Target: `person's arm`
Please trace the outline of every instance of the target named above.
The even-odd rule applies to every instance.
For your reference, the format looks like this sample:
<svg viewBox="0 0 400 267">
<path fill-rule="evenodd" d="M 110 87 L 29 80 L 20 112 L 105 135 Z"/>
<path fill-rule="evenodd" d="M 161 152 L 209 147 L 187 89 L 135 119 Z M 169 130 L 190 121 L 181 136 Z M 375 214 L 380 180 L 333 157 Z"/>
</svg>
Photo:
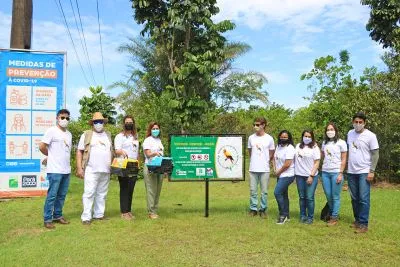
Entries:
<svg viewBox="0 0 400 267">
<path fill-rule="evenodd" d="M 307 179 L 307 184 L 312 184 L 314 177 L 319 167 L 320 159 L 315 159 L 317 160 L 314 160 L 313 168 L 312 169 L 310 175 Z"/>
<path fill-rule="evenodd" d="M 286 159 L 282 167 L 276 172 L 276 176 L 278 177 L 285 171 L 290 167 L 293 161 L 293 159 Z"/>
<path fill-rule="evenodd" d="M 43 142 L 42 141 L 39 145 L 39 150 L 46 156 L 48 156 L 48 144 L 47 144 Z"/>
<path fill-rule="evenodd" d="M 161 156 L 161 155 L 158 151 L 154 152 L 150 152 L 152 151 L 149 149 L 145 149 L 144 151 L 144 155 L 145 154 L 147 158 L 149 158 L 157 156 Z"/>
<path fill-rule="evenodd" d="M 83 179 L 84 177 L 84 172 L 82 164 L 83 150 L 77 149 L 76 156 L 76 173 L 77 177 Z"/>
<path fill-rule="evenodd" d="M 370 151 L 371 155 L 371 165 L 370 170 L 367 177 L 367 180 L 371 182 L 374 178 L 374 174 L 379 158 L 379 149 L 375 149 Z"/>
<path fill-rule="evenodd" d="M 341 183 L 341 182 L 343 179 L 343 173 L 346 166 L 347 156 L 347 152 L 345 151 L 343 152 L 341 152 L 341 165 L 338 177 L 337 176 L 336 182 L 337 184 Z"/>
<path fill-rule="evenodd" d="M 116 149 L 115 152 L 116 155 L 119 156 L 128 157 L 127 153 L 123 150 L 121 149 Z"/>
<path fill-rule="evenodd" d="M 248 148 L 249 158 L 251 158 L 252 149 L 250 148 Z"/>
<path fill-rule="evenodd" d="M 272 161 L 273 161 L 274 154 L 275 150 L 273 149 L 271 150 L 269 150 L 269 160 Z"/>
</svg>

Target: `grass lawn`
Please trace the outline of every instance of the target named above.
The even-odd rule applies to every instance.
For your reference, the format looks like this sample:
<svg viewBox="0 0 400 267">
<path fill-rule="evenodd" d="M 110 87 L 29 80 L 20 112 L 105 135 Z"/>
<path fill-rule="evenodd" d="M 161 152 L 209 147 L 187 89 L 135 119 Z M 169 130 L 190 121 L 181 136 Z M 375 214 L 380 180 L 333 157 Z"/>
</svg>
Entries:
<svg viewBox="0 0 400 267">
<path fill-rule="evenodd" d="M 117 180 L 111 181 L 108 197 L 106 215 L 111 219 L 104 221 L 98 221 L 89 226 L 82 225 L 80 219 L 83 182 L 73 176 L 64 209 L 64 216 L 72 222 L 69 226 L 57 225 L 56 230 L 46 230 L 42 225 L 42 214 L 44 198 L 18 199 L 0 203 L 0 266 L 48 266 L 52 265 L 81 266 L 109 265 L 114 266 L 240 266 L 326 265 L 357 266 L 361 265 L 384 266 L 400 265 L 400 188 L 383 189 L 377 188 L 372 189 L 370 230 L 367 234 L 355 235 L 348 225 L 353 221 L 349 193 L 342 192 L 341 221 L 337 227 L 329 228 L 322 222 L 318 220 L 312 225 L 305 225 L 298 223 L 298 198 L 295 184 L 290 185 L 291 213 L 291 221 L 284 225 L 276 225 L 277 207 L 273 194 L 276 179 L 270 179 L 268 202 L 269 206 L 267 219 L 247 217 L 248 199 L 248 181 L 239 183 L 223 182 L 210 183 L 210 218 L 204 218 L 204 183 L 173 183 L 165 180 L 161 195 L 159 220 L 149 220 L 146 215 L 144 182 L 140 180 L 136 185 L 133 204 L 136 221 L 122 221 L 119 216 L 119 189 Z M 316 194 L 316 213 L 318 217 L 325 200 L 321 184 L 319 183 Z"/>
</svg>

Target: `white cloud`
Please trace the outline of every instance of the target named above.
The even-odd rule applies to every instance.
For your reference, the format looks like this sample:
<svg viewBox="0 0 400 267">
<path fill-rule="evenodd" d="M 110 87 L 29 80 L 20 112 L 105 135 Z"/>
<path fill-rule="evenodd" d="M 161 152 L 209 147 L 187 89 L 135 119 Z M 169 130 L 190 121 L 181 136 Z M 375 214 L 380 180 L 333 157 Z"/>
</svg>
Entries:
<svg viewBox="0 0 400 267">
<path fill-rule="evenodd" d="M 286 84 L 290 82 L 290 78 L 288 76 L 281 72 L 277 71 L 266 71 L 261 73 L 267 78 L 269 84 Z"/>
<path fill-rule="evenodd" d="M 283 27 L 282 31 L 290 36 L 290 46 L 293 53 L 307 53 L 312 51 L 311 45 L 318 42 L 317 38 L 318 34 L 325 33 L 340 32 L 344 30 L 348 30 L 354 23 L 365 24 L 368 19 L 368 15 L 369 11 L 367 7 L 360 4 L 359 0 L 282 0 L 278 1 L 274 0 L 253 0 L 247 1 L 225 0 L 217 0 L 217 4 L 220 8 L 220 12 L 215 18 L 217 21 L 225 19 L 229 19 L 240 25 L 244 25 L 254 30 L 260 30 L 266 27 L 270 29 Z"/>
<path fill-rule="evenodd" d="M 216 20 L 231 19 L 254 29 L 261 28 L 272 22 L 287 24 L 289 27 L 292 22 L 298 22 L 290 27 L 306 26 L 316 19 L 323 15 L 329 18 L 338 18 L 339 20 L 352 22 L 357 21 L 364 23 L 367 8 L 362 6 L 358 0 L 282 0 L 278 1 L 274 0 L 255 0 L 247 1 L 225 0 L 218 0 L 217 3 L 220 9 L 220 13 L 216 16 Z M 309 30 L 313 31 L 315 28 L 311 27 Z"/>
<path fill-rule="evenodd" d="M 67 31 L 60 17 L 57 17 L 57 21 L 36 20 L 33 22 L 32 41 L 32 49 L 43 51 L 67 51 L 68 71 L 74 70 L 82 76 L 78 60 L 69 36 Z M 101 23 L 101 31 L 105 71 L 107 75 L 108 70 L 113 70 L 116 64 L 121 64 L 125 66 L 124 60 L 126 57 L 117 51 L 118 46 L 127 41 L 127 38 L 136 36 L 137 32 L 127 25 L 119 23 L 113 25 Z M 88 54 L 95 78 L 97 82 L 103 82 L 101 51 L 98 29 L 97 18 L 91 17 L 82 17 L 82 21 L 86 42 Z M 72 16 L 68 20 L 69 27 L 78 55 L 89 81 L 91 81 L 88 64 L 80 40 L 80 34 L 76 26 Z M 9 47 L 10 38 L 11 16 L 0 11 L 0 47 L 5 48 Z"/>
<path fill-rule="evenodd" d="M 298 45 L 294 45 L 290 47 L 291 51 L 294 53 L 309 53 L 314 51 L 308 46 L 304 44 L 296 44 Z"/>
</svg>

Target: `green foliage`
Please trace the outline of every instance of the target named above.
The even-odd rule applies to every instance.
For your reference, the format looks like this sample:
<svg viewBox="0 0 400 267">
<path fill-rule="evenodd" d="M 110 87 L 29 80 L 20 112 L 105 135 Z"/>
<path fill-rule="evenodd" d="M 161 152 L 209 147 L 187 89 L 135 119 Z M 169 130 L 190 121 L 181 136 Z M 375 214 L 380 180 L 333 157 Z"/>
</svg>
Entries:
<svg viewBox="0 0 400 267">
<path fill-rule="evenodd" d="M 361 0 L 361 4 L 370 6 L 370 17 L 366 27 L 367 30 L 370 31 L 370 35 L 373 40 L 378 42 L 382 44 L 384 48 L 390 48 L 394 49 L 398 53 L 400 53 L 400 1 L 396 0 Z"/>
<path fill-rule="evenodd" d="M 306 109 L 306 115 L 301 115 L 316 132 L 316 137 L 321 141 L 323 137 L 324 128 L 329 121 L 333 121 L 337 126 L 341 134 L 341 138 L 345 139 L 348 131 L 351 127 L 351 119 L 354 114 L 359 111 L 365 112 L 368 116 L 367 123 L 367 127 L 377 135 L 380 146 L 380 159 L 378 165 L 378 169 L 381 173 L 381 179 L 387 179 L 399 177 L 400 163 L 398 139 L 400 136 L 400 124 L 398 107 L 400 106 L 399 89 L 393 88 L 391 82 L 398 80 L 389 73 L 377 73 L 376 68 L 368 68 L 364 71 L 364 75 L 356 80 L 349 71 L 353 68 L 348 63 L 349 60 L 348 53 L 340 52 L 340 63 L 332 56 L 323 57 L 318 59 L 314 62 L 314 67 L 309 73 L 302 75 L 301 80 L 310 80 L 314 83 L 310 86 L 314 91 L 310 104 Z M 387 58 L 388 61 L 394 63 L 394 59 Z"/>
<path fill-rule="evenodd" d="M 79 120 L 82 121 L 87 122 L 91 119 L 94 112 L 101 112 L 106 119 L 107 117 L 110 124 L 115 124 L 115 117 L 117 113 L 115 110 L 114 103 L 115 99 L 106 94 L 103 90 L 101 86 L 91 87 L 89 89 L 91 93 L 90 97 L 85 96 L 79 100 L 80 107 L 81 105 L 80 112 L 80 116 Z"/>
<path fill-rule="evenodd" d="M 233 29 L 235 25 L 228 20 L 215 23 L 210 18 L 219 12 L 215 0 L 179 1 L 174 0 L 162 1 L 132 0 L 132 6 L 134 10 L 134 16 L 137 22 L 144 25 L 141 35 L 148 35 L 151 40 L 145 41 L 153 45 L 145 47 L 134 41 L 133 47 L 126 46 L 120 50 L 132 52 L 136 57 L 143 68 L 142 72 L 132 72 L 141 74 L 141 79 L 136 85 L 156 92 L 167 91 L 172 92 L 169 106 L 174 122 L 178 124 L 182 131 L 187 131 L 191 125 L 195 124 L 211 108 L 216 105 L 213 100 L 218 99 L 224 107 L 236 101 L 242 101 L 249 102 L 255 99 L 266 101 L 266 93 L 259 91 L 266 80 L 260 73 L 234 73 L 225 75 L 231 68 L 236 57 L 248 51 L 249 46 L 241 43 L 229 43 L 222 34 Z M 146 59 L 155 64 L 141 64 Z M 130 49 L 136 46 L 138 50 Z M 154 85 L 158 85 L 156 91 Z"/>
</svg>

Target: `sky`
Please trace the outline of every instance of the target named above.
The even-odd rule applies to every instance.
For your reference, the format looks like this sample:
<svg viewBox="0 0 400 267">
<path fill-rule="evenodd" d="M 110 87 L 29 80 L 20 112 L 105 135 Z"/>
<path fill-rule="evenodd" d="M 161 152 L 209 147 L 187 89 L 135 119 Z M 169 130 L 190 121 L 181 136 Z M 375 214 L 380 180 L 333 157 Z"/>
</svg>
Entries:
<svg viewBox="0 0 400 267">
<path fill-rule="evenodd" d="M 361 5 L 359 0 L 249 0 L 245 1 L 229 0 L 216 0 L 221 12 L 213 18 L 217 22 L 228 18 L 236 24 L 236 28 L 225 35 L 230 41 L 243 41 L 253 48 L 235 62 L 234 68 L 240 71 L 257 71 L 263 73 L 269 81 L 263 88 L 269 93 L 269 101 L 284 105 L 289 108 L 295 109 L 307 105 L 307 100 L 303 98 L 312 94 L 307 88 L 310 82 L 300 80 L 300 75 L 310 71 L 316 58 L 328 55 L 338 56 L 340 50 L 347 49 L 350 54 L 350 64 L 354 67 L 353 73 L 359 76 L 366 67 L 376 66 L 381 70 L 383 66 L 380 57 L 383 52 L 381 46 L 371 40 L 365 26 L 369 17 L 369 8 Z M 33 19 L 32 49 L 43 51 L 67 51 L 67 94 L 66 105 L 76 119 L 79 115 L 79 99 L 86 95 L 90 95 L 88 89 L 89 85 L 100 85 L 106 88 L 113 82 L 125 80 L 127 73 L 128 56 L 117 51 L 118 47 L 139 35 L 142 26 L 135 23 L 130 0 L 99 0 L 100 22 L 105 74 L 103 77 L 101 50 L 97 19 L 96 0 L 78 0 L 79 8 L 90 61 L 94 77 L 91 76 L 75 22 L 74 12 L 79 23 L 75 1 L 60 0 L 80 60 L 87 78 L 83 75 L 58 5 L 58 0 L 33 0 Z M 9 48 L 11 23 L 12 0 L 1 0 L 0 11 L 0 48 Z M 121 92 L 117 89 L 107 90 L 110 95 L 114 96 Z"/>
</svg>

